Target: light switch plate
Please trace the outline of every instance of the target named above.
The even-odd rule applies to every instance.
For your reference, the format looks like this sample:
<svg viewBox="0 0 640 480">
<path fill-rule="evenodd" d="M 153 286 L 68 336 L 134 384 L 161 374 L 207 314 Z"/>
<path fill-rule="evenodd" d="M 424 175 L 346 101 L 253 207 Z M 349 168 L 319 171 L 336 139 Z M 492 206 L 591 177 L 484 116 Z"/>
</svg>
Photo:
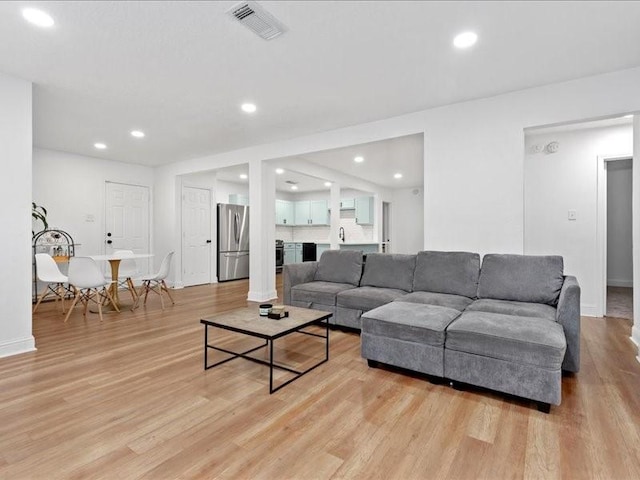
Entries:
<svg viewBox="0 0 640 480">
<path fill-rule="evenodd" d="M 569 210 L 568 213 L 568 220 L 573 221 L 577 220 L 577 214 L 576 210 Z"/>
</svg>

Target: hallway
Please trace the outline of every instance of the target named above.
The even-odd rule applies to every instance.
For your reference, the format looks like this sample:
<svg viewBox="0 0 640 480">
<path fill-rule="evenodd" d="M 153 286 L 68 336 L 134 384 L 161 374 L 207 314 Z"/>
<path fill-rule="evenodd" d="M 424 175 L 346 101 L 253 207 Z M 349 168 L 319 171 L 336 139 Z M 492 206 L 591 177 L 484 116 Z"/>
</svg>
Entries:
<svg viewBox="0 0 640 480">
<path fill-rule="evenodd" d="M 622 318 L 632 320 L 633 318 L 633 289 L 626 287 L 615 287 L 607 286 L 607 300 L 606 317 Z"/>
</svg>

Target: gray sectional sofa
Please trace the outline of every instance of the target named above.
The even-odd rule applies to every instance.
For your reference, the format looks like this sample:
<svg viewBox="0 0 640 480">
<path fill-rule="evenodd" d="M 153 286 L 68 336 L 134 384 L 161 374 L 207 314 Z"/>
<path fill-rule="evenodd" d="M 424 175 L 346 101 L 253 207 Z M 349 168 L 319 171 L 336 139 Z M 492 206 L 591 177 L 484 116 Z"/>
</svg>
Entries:
<svg viewBox="0 0 640 480">
<path fill-rule="evenodd" d="M 578 372 L 580 360 L 580 288 L 575 277 L 563 275 L 563 257 L 485 254 L 481 266 L 480 256 L 476 253 L 424 251 L 416 255 L 370 254 L 364 260 L 361 251 L 330 250 L 324 252 L 319 261 L 284 266 L 284 304 L 332 311 L 331 324 L 361 329 L 361 353 L 371 366 L 382 363 L 432 375 L 463 384 L 470 384 L 535 400 L 543 411 L 549 411 L 550 404 L 559 405 L 561 401 L 561 371 Z"/>
</svg>

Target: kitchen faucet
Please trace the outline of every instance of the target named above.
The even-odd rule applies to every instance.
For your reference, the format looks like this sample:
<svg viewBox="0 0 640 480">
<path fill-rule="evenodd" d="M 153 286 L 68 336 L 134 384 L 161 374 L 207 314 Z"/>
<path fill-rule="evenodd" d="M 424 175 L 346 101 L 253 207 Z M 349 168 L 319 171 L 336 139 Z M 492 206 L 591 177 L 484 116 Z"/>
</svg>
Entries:
<svg viewBox="0 0 640 480">
<path fill-rule="evenodd" d="M 345 232 L 343 227 L 340 227 L 339 230 L 339 239 L 343 241 L 344 243 L 345 239 Z"/>
</svg>

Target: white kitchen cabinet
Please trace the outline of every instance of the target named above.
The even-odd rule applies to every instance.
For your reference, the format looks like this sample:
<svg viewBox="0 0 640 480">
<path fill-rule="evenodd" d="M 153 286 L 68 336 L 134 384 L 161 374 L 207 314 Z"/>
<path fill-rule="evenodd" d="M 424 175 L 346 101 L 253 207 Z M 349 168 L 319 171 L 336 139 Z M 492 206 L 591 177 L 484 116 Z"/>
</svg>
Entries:
<svg viewBox="0 0 640 480">
<path fill-rule="evenodd" d="M 340 209 L 343 210 L 355 209 L 355 199 L 353 198 L 344 198 L 346 199 L 341 199 L 340 205 Z"/>
<path fill-rule="evenodd" d="M 303 244 L 298 242 L 284 242 L 284 264 L 302 263 L 302 248 Z"/>
<path fill-rule="evenodd" d="M 298 201 L 294 203 L 294 211 L 295 225 L 303 226 L 304 225 L 310 225 L 310 201 Z"/>
<path fill-rule="evenodd" d="M 229 197 L 229 204 L 242 205 L 249 205 L 249 199 L 248 195 L 234 194 L 230 194 Z"/>
<path fill-rule="evenodd" d="M 284 245 L 284 264 L 291 264 L 296 263 L 296 254 L 295 245 L 297 244 L 293 243 L 285 242 Z"/>
<path fill-rule="evenodd" d="M 330 244 L 325 244 L 320 243 L 316 244 L 316 254 L 317 260 L 320 260 L 320 258 L 323 252 L 330 249 Z"/>
<path fill-rule="evenodd" d="M 319 200 L 315 201 L 310 201 L 310 225 L 330 225 L 329 217 L 328 202 L 325 200 Z"/>
<path fill-rule="evenodd" d="M 374 213 L 373 211 L 374 197 L 369 196 L 367 197 L 359 197 L 355 199 L 355 219 L 357 224 L 364 225 L 369 225 L 374 223 Z"/>
<path fill-rule="evenodd" d="M 276 225 L 284 225 L 291 226 L 295 224 L 294 219 L 294 203 L 289 201 L 283 200 L 276 200 Z"/>
<path fill-rule="evenodd" d="M 329 225 L 329 217 L 328 202 L 325 200 L 315 200 L 313 201 L 300 201 L 294 202 L 294 209 L 295 225 L 301 226 L 310 225 Z"/>
</svg>

